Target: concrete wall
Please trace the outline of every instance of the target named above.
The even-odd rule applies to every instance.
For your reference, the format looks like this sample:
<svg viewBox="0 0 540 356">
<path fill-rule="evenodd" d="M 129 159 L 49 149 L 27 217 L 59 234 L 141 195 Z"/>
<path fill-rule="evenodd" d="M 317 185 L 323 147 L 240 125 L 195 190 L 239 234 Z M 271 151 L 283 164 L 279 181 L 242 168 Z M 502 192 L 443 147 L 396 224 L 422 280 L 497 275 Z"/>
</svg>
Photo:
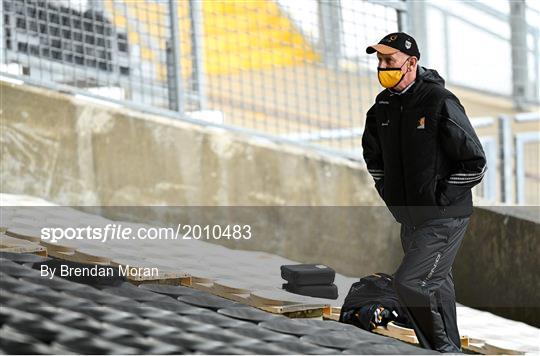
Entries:
<svg viewBox="0 0 540 356">
<path fill-rule="evenodd" d="M 475 208 L 467 233 L 453 266 L 457 300 L 465 305 L 489 311 L 502 316 L 521 321 L 540 327 L 540 207 L 493 207 Z"/>
<path fill-rule="evenodd" d="M 374 272 L 393 272 L 403 256 L 399 239 L 399 228 L 378 197 L 369 174 L 358 163 L 305 150 L 297 147 L 221 130 L 139 113 L 120 108 L 105 107 L 66 95 L 36 88 L 1 83 L 1 192 L 32 195 L 65 205 L 110 206 L 101 210 L 109 217 L 126 217 L 126 211 L 114 206 L 149 206 L 158 205 L 207 206 L 207 208 L 192 208 L 184 215 L 194 222 L 196 216 L 204 215 L 208 223 L 228 222 L 233 217 L 255 224 L 256 234 L 250 241 L 218 241 L 237 248 L 268 251 L 297 261 L 326 263 L 345 275 L 360 276 Z M 538 222 L 509 213 L 477 208 L 454 267 L 457 301 L 491 310 L 538 325 L 538 269 Z M 162 211 L 151 215 L 162 223 L 177 222 L 174 217 Z M 250 207 L 242 209 L 215 210 L 215 206 Z"/>
<path fill-rule="evenodd" d="M 385 207 L 362 207 L 382 204 L 373 186 L 373 180 L 359 164 L 345 159 L 323 155 L 292 146 L 230 132 L 122 109 L 103 107 L 66 95 L 40 89 L 3 83 L 2 87 L 2 142 L 1 175 L 2 192 L 33 195 L 64 205 L 139 206 L 163 205 L 218 206 L 245 206 L 268 207 L 244 210 L 241 214 L 257 225 L 256 237 L 248 241 L 236 242 L 219 241 L 243 249 L 263 250 L 301 261 L 315 261 L 328 264 L 347 275 L 362 275 L 377 271 L 390 272 L 399 264 L 401 244 L 396 237 L 398 229 Z M 111 207 L 107 212 L 110 218 L 116 214 L 125 217 L 125 213 Z M 303 209 L 289 206 L 326 206 L 325 211 L 321 208 Z M 334 206 L 346 206 L 355 208 L 331 208 Z M 208 207 L 206 215 L 213 214 Z"/>
</svg>

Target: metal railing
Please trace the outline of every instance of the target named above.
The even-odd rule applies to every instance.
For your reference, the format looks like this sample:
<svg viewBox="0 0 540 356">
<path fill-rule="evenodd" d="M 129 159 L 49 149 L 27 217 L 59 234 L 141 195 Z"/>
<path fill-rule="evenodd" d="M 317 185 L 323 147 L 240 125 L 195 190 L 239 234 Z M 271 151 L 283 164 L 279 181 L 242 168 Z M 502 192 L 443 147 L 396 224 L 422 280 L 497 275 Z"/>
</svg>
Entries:
<svg viewBox="0 0 540 356">
<path fill-rule="evenodd" d="M 523 113 L 514 115 L 502 115 L 498 117 L 472 118 L 471 122 L 478 133 L 487 158 L 488 169 L 481 183 L 475 187 L 476 196 L 483 198 L 485 202 L 495 203 L 500 202 L 512 205 L 520 205 L 539 206 L 540 199 L 540 113 Z"/>
<path fill-rule="evenodd" d="M 408 1 L 409 13 L 415 12 L 411 17 L 411 31 L 413 35 L 418 34 L 418 40 L 421 46 L 429 49 L 423 59 L 428 65 L 438 67 L 449 84 L 484 92 L 493 95 L 511 97 L 517 110 L 525 110 L 529 107 L 540 105 L 540 7 L 533 7 L 535 1 L 513 0 L 488 4 L 478 1 L 466 1 L 462 0 L 446 1 L 427 0 L 425 1 Z"/>
</svg>

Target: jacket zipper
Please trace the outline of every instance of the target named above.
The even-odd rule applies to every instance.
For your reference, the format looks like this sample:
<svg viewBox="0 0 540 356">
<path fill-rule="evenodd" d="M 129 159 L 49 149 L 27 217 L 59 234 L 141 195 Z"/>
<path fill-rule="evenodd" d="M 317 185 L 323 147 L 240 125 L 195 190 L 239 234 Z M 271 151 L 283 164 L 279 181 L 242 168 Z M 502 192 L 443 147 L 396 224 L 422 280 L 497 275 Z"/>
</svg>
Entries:
<svg viewBox="0 0 540 356">
<path fill-rule="evenodd" d="M 403 163 L 403 149 L 402 145 L 403 139 L 402 141 L 403 129 L 403 104 L 401 101 L 401 97 L 400 99 L 400 106 L 399 129 L 399 138 L 400 142 L 399 143 L 401 159 L 401 166 L 403 181 L 404 183 L 403 190 L 405 201 L 405 205 L 404 209 L 407 213 L 407 218 L 412 224 L 412 220 L 411 215 L 409 211 L 408 201 L 406 191 L 405 173 Z"/>
</svg>

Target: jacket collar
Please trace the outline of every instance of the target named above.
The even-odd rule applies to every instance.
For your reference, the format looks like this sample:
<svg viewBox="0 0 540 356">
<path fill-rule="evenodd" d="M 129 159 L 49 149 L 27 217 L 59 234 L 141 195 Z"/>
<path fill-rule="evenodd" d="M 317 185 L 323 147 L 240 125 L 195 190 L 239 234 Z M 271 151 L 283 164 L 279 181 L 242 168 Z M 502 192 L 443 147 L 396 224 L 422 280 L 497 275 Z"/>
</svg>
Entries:
<svg viewBox="0 0 540 356">
<path fill-rule="evenodd" d="M 422 76 L 423 76 L 426 71 L 422 66 L 417 66 L 417 72 L 415 81 L 413 81 L 410 85 L 400 92 L 396 92 L 391 90 L 392 89 L 387 89 L 388 93 L 389 92 L 390 96 L 397 95 L 402 95 L 406 93 L 411 94 L 412 94 L 417 91 L 417 90 L 420 85 L 419 85 L 423 80 Z"/>
<path fill-rule="evenodd" d="M 395 91 L 391 89 L 388 89 L 391 94 L 396 95 L 402 95 L 404 94 L 415 84 L 416 80 L 412 82 L 406 87 L 401 91 Z"/>
</svg>

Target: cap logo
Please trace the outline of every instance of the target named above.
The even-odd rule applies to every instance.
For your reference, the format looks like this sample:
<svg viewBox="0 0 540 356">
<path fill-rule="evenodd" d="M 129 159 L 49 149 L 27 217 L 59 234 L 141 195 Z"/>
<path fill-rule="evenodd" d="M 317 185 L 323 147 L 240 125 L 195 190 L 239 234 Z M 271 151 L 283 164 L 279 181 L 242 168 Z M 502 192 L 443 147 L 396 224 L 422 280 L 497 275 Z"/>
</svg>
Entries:
<svg viewBox="0 0 540 356">
<path fill-rule="evenodd" d="M 408 39 L 407 41 L 406 39 L 405 44 L 406 49 L 410 49 L 412 44 L 411 43 Z"/>
<path fill-rule="evenodd" d="M 393 35 L 391 36 L 387 39 L 387 43 L 388 41 L 389 43 L 395 41 L 397 39 L 397 35 Z"/>
</svg>

